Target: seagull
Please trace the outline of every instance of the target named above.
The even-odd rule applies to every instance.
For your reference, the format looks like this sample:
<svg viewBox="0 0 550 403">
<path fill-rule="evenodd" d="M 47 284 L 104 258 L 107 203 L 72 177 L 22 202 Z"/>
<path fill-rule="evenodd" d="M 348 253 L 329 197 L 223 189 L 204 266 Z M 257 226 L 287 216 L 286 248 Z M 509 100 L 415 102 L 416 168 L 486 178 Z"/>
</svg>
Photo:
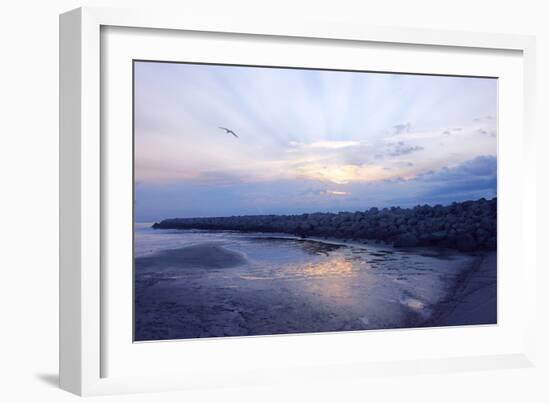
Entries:
<svg viewBox="0 0 550 403">
<path fill-rule="evenodd" d="M 219 127 L 219 129 L 225 130 L 227 134 L 232 134 L 234 137 L 239 138 L 239 136 L 233 131 L 227 128 L 223 127 Z"/>
</svg>

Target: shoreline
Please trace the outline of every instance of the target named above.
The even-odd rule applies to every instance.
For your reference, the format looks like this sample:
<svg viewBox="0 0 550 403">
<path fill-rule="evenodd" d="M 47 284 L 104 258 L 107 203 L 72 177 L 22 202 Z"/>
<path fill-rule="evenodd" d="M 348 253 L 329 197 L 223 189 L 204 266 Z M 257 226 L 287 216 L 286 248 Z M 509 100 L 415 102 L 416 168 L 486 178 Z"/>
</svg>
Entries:
<svg viewBox="0 0 550 403">
<path fill-rule="evenodd" d="M 384 241 L 367 239 L 352 239 L 331 237 L 325 236 L 321 237 L 317 236 L 301 236 L 290 233 L 277 232 L 245 231 L 230 229 L 216 229 L 212 230 L 208 229 L 184 228 L 186 229 L 175 229 L 181 231 L 192 230 L 196 230 L 208 232 L 222 232 L 230 234 L 249 234 L 252 236 L 257 233 L 266 236 L 258 236 L 257 239 L 270 239 L 270 238 L 296 241 L 311 242 L 315 242 L 333 246 L 345 247 L 374 248 L 384 250 L 395 250 L 404 252 L 421 253 L 437 252 L 442 254 L 449 253 L 459 253 L 465 255 L 475 256 L 481 253 L 492 253 L 490 252 L 466 252 L 447 247 L 437 246 L 396 246 L 390 243 Z M 155 228 L 158 229 L 172 229 L 170 228 Z"/>
<path fill-rule="evenodd" d="M 359 270 L 356 276 L 348 276 L 345 271 L 337 276 L 323 271 L 317 276 L 306 268 L 298 277 L 293 268 L 278 275 L 264 270 L 258 276 L 257 269 L 264 261 L 252 259 L 240 249 L 233 249 L 222 241 L 194 242 L 187 246 L 166 250 L 147 257 L 136 258 L 135 301 L 139 319 L 139 340 L 155 340 L 210 337 L 362 330 L 438 327 L 457 325 L 475 325 L 493 323 L 485 310 L 478 310 L 479 301 L 490 301 L 484 305 L 490 308 L 491 294 L 487 299 L 486 288 L 477 294 L 480 274 L 491 274 L 479 268 L 495 265 L 488 257 L 497 255 L 489 253 L 464 253 L 448 250 L 458 258 L 434 263 L 433 258 L 447 258 L 442 250 L 435 252 L 433 248 L 403 248 L 400 253 L 393 254 L 385 261 L 385 255 L 377 251 L 400 249 L 378 244 L 343 242 L 333 239 L 302 238 L 290 235 L 260 234 L 256 239 L 272 239 L 296 242 L 316 242 L 320 245 L 303 245 L 299 248 L 323 248 L 358 247 L 371 254 L 374 271 Z M 434 293 L 424 288 L 438 285 L 439 291 Z M 344 251 L 345 255 L 354 261 L 356 256 Z M 243 240 L 247 246 L 250 241 L 245 234 Z M 437 267 L 445 269 L 438 275 Z M 448 279 L 440 284 L 442 275 Z M 256 261 L 258 266 L 247 266 Z M 263 259 L 272 259 L 268 253 Z M 420 286 L 418 294 L 413 290 Z"/>
<path fill-rule="evenodd" d="M 486 252 L 480 254 L 470 269 L 464 271 L 457 279 L 448 296 L 437 304 L 432 315 L 423 327 L 437 327 L 471 325 L 484 325 L 497 324 L 497 261 L 496 252 Z"/>
<path fill-rule="evenodd" d="M 155 229 L 177 229 L 229 230 L 241 232 L 282 233 L 304 238 L 329 238 L 343 240 L 381 242 L 396 247 L 432 247 L 454 249 L 464 252 L 495 251 L 497 242 L 496 221 L 497 198 L 489 200 L 485 199 L 456 203 L 446 206 L 439 205 L 431 206 L 426 205 L 407 208 L 394 207 L 381 209 L 373 208 L 363 211 L 331 213 L 319 213 L 291 215 L 251 215 L 220 217 L 174 218 L 162 220 L 151 225 Z"/>
</svg>

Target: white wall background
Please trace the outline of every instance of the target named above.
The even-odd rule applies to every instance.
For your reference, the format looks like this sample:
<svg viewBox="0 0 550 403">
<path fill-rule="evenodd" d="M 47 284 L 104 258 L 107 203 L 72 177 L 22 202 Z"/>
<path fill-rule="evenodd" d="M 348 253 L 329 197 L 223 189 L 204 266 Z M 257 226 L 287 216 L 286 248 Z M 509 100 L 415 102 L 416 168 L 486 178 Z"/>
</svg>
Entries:
<svg viewBox="0 0 550 403">
<path fill-rule="evenodd" d="M 58 230 L 58 14 L 81 5 L 120 7 L 179 7 L 182 12 L 223 15 L 229 18 L 236 13 L 251 16 L 266 14 L 274 19 L 307 18 L 379 25 L 461 29 L 478 31 L 535 34 L 538 41 L 538 97 L 539 206 L 550 205 L 546 175 L 550 175 L 549 139 L 547 119 L 550 106 L 550 35 L 549 12 L 544 1 L 526 0 L 520 1 L 476 0 L 444 1 L 438 0 L 328 1 L 266 0 L 262 1 L 230 0 L 131 1 L 14 0 L 3 2 L 0 8 L 0 111 L 0 214 L 2 229 L 0 233 L 0 399 L 7 402 L 30 401 L 74 402 L 77 398 L 56 388 L 57 376 Z M 539 314 L 541 321 L 539 336 L 539 366 L 533 369 L 438 375 L 406 376 L 394 378 L 380 377 L 333 384 L 309 384 L 298 387 L 266 387 L 92 398 L 99 401 L 155 402 L 160 401 L 319 401 L 420 401 L 424 402 L 507 401 L 550 402 L 549 300 L 544 284 L 548 284 L 549 276 L 543 272 L 540 277 Z M 548 209 L 539 208 L 539 256 L 550 238 L 543 230 L 549 223 Z"/>
</svg>

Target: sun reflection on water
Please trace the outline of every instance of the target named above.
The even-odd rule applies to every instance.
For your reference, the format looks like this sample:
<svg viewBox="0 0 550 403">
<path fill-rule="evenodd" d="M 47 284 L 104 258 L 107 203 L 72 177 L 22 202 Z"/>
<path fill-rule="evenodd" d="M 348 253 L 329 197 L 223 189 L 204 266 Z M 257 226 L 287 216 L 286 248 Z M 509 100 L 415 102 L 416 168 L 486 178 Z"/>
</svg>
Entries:
<svg viewBox="0 0 550 403">
<path fill-rule="evenodd" d="M 251 280 L 264 280 L 287 279 L 314 278 L 339 277 L 348 277 L 354 274 L 355 270 L 353 262 L 343 256 L 334 256 L 322 261 L 287 265 L 280 267 L 276 270 L 272 270 L 268 272 L 240 275 L 240 279 Z"/>
<path fill-rule="evenodd" d="M 345 276 L 349 275 L 353 273 L 353 266 L 351 261 L 345 259 L 343 256 L 336 256 L 321 262 L 313 263 L 309 263 L 305 265 L 301 266 L 301 271 L 305 277 L 318 277 L 335 276 L 333 275 L 341 276 Z"/>
</svg>

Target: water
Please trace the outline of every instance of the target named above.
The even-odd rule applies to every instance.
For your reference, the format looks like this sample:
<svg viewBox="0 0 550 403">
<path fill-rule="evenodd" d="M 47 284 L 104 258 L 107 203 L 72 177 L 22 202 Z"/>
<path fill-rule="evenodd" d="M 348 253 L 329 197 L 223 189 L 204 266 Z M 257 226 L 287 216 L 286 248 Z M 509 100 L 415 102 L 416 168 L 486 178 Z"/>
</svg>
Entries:
<svg viewBox="0 0 550 403">
<path fill-rule="evenodd" d="M 475 257 L 447 251 L 395 249 L 389 246 L 310 239 L 305 240 L 283 234 L 241 233 L 225 231 L 181 230 L 154 230 L 147 224 L 137 224 L 135 234 L 135 300 L 136 340 L 155 340 L 189 338 L 396 328 L 423 326 L 430 318 L 438 303 L 448 296 L 458 276 L 473 264 Z"/>
</svg>

